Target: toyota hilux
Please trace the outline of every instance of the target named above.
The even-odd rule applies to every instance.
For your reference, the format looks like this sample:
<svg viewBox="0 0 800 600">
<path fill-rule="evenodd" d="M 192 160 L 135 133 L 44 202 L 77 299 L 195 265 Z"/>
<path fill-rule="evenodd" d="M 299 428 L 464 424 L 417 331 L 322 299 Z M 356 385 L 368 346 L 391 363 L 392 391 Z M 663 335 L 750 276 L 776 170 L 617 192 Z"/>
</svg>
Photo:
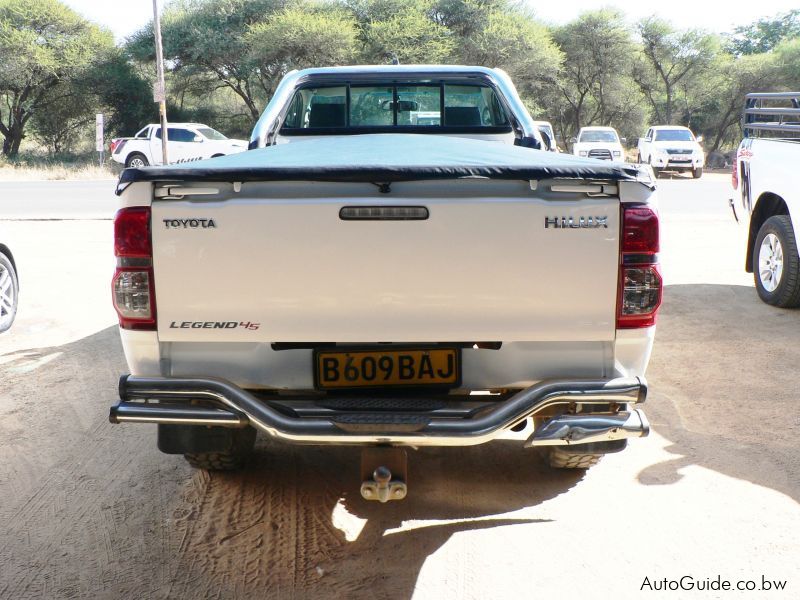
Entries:
<svg viewBox="0 0 800 600">
<path fill-rule="evenodd" d="M 586 468 L 650 430 L 641 406 L 647 394 L 646 374 L 663 286 L 658 264 L 659 226 L 650 168 L 544 152 L 535 126 L 505 73 L 473 66 L 330 68 L 291 75 L 291 85 L 279 91 L 253 135 L 251 152 L 183 165 L 125 170 L 119 180 L 120 209 L 115 218 L 116 269 L 111 287 L 129 372 L 120 379 L 118 402 L 110 409 L 112 423 L 157 423 L 159 448 L 206 470 L 238 467 L 253 448 L 257 432 L 288 443 L 362 446 L 361 493 L 364 499 L 386 501 L 406 497 L 406 448 L 484 444 L 503 437 L 517 438 L 525 447 L 544 448 L 553 467 Z"/>
</svg>

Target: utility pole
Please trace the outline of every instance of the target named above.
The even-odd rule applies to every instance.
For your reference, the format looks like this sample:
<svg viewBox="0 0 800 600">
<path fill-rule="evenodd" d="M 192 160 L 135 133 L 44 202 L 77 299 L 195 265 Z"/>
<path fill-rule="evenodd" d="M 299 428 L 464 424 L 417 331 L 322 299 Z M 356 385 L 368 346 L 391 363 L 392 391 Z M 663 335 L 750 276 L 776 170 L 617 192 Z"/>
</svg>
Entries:
<svg viewBox="0 0 800 600">
<path fill-rule="evenodd" d="M 157 75 L 157 80 L 154 92 L 154 100 L 159 103 L 159 109 L 161 129 L 162 155 L 163 165 L 169 164 L 168 159 L 167 143 L 168 139 L 166 104 L 166 92 L 164 74 L 163 54 L 161 32 L 160 19 L 157 0 L 153 0 L 155 41 L 156 49 Z"/>
</svg>

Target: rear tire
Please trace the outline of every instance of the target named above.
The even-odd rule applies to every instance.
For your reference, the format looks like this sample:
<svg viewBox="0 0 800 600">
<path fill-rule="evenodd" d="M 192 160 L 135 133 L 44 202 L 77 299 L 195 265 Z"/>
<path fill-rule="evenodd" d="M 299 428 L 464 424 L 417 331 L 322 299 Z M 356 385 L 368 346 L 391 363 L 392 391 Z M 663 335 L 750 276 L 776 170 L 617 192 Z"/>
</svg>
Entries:
<svg viewBox="0 0 800 600">
<path fill-rule="evenodd" d="M 560 469 L 587 469 L 597 464 L 603 456 L 602 454 L 579 454 L 566 451 L 558 447 L 550 447 L 548 454 L 548 461 L 551 468 Z"/>
<path fill-rule="evenodd" d="M 800 306 L 800 259 L 790 216 L 786 215 L 777 215 L 767 219 L 761 227 L 756 238 L 753 254 L 753 261 L 752 265 L 756 289 L 760 298 L 766 303 L 780 308 L 794 308 Z"/>
<path fill-rule="evenodd" d="M 146 157 L 142 154 L 138 152 L 134 152 L 129 155 L 126 159 L 125 164 L 126 168 L 140 168 L 145 167 L 150 165 Z"/>
<path fill-rule="evenodd" d="M 700 168 L 692 169 L 692 177 L 695 179 L 700 179 L 703 173 L 703 169 L 701 166 Z"/>
<path fill-rule="evenodd" d="M 242 467 L 254 448 L 257 432 L 252 426 L 241 429 L 233 430 L 233 444 L 230 450 L 219 452 L 191 453 L 184 454 L 184 457 L 191 467 L 212 471 L 233 471 Z"/>
</svg>

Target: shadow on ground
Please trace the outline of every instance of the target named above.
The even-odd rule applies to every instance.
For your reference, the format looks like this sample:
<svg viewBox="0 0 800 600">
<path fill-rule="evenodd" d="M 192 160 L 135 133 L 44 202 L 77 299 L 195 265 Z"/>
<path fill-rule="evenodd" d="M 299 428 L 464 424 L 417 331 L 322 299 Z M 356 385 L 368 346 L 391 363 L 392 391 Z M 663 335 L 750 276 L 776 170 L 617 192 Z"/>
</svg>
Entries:
<svg viewBox="0 0 800 600">
<path fill-rule="evenodd" d="M 678 456 L 673 460 L 656 464 L 644 470 L 639 477 L 640 482 L 649 485 L 669 484 L 681 478 L 680 469 L 689 465 L 699 465 L 733 477 L 777 490 L 800 502 L 800 453 L 796 441 L 800 395 L 797 376 L 800 359 L 800 310 L 777 309 L 761 302 L 753 287 L 718 285 L 677 285 L 666 287 L 648 379 L 652 391 L 646 409 L 654 429 L 674 443 L 666 449 Z"/>
<path fill-rule="evenodd" d="M 410 454 L 410 498 L 383 506 L 360 500 L 357 448 L 299 447 L 261 442 L 246 470 L 231 475 L 194 472 L 179 458 L 159 454 L 153 426 L 118 426 L 107 423 L 108 406 L 115 400 L 116 380 L 125 367 L 115 327 L 72 344 L 0 356 L 0 530 L 0 598 L 102 598 L 411 597 L 426 558 L 442 550 L 455 590 L 481 566 L 446 543 L 455 533 L 515 525 L 536 529 L 541 522 L 507 513 L 533 507 L 582 485 L 581 473 L 550 472 L 535 453 L 505 442 L 467 449 L 424 449 Z M 656 431 L 670 440 L 675 459 L 649 466 L 638 475 L 643 485 L 667 485 L 679 480 L 683 466 L 696 465 L 782 492 L 799 501 L 800 469 L 795 434 L 797 423 L 796 365 L 800 364 L 800 311 L 777 310 L 760 303 L 752 288 L 715 285 L 668 286 L 649 375 L 652 392 L 646 408 Z"/>
<path fill-rule="evenodd" d="M 6 533 L 0 541 L 0 597 L 197 597 L 411 597 L 423 562 L 457 532 L 542 521 L 502 515 L 539 504 L 570 489 L 582 479 L 582 473 L 550 471 L 536 451 L 523 449 L 521 442 L 498 442 L 487 446 L 409 451 L 410 496 L 406 501 L 380 505 L 359 498 L 359 449 L 342 447 L 299 447 L 260 440 L 256 453 L 245 470 L 231 474 L 192 471 L 180 457 L 162 455 L 156 450 L 154 426 L 111 425 L 107 420 L 108 408 L 115 399 L 117 377 L 125 368 L 115 327 L 76 342 L 56 348 L 26 350 L 0 357 L 0 435 L 11 441 L 0 450 L 5 470 L 0 485 L 0 525 Z"/>
</svg>

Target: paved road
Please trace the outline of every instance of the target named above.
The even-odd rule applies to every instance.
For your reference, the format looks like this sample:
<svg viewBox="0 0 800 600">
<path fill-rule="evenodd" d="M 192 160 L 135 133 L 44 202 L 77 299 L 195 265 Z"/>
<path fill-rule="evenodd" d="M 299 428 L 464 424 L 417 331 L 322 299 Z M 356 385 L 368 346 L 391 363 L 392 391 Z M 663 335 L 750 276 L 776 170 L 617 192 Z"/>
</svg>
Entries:
<svg viewBox="0 0 800 600">
<path fill-rule="evenodd" d="M 116 211 L 116 197 L 114 193 L 116 180 L 100 180 L 98 181 L 44 181 L 34 182 L 0 181 L 0 220 L 5 219 L 111 219 Z"/>
<path fill-rule="evenodd" d="M 0 223 L 17 241 L 24 286 L 19 323 L 0 340 L 0 582 L 0 598 L 449 598 L 502 599 L 567 597 L 588 600 L 655 598 L 800 598 L 800 455 L 796 440 L 796 366 L 800 361 L 800 311 L 777 310 L 758 302 L 750 278 L 742 273 L 737 228 L 727 214 L 727 176 L 660 183 L 667 287 L 649 377 L 651 392 L 646 407 L 654 433 L 584 474 L 550 472 L 536 454 L 507 443 L 467 449 L 425 449 L 410 454 L 411 494 L 406 501 L 382 507 L 360 501 L 358 494 L 356 449 L 277 446 L 262 439 L 250 467 L 236 475 L 193 472 L 182 459 L 157 452 L 153 427 L 109 425 L 106 418 L 124 362 L 108 299 L 111 232 L 109 221 Z M 703 580 L 789 580 L 784 592 L 650 592 L 645 583 L 685 577 Z"/>
</svg>

